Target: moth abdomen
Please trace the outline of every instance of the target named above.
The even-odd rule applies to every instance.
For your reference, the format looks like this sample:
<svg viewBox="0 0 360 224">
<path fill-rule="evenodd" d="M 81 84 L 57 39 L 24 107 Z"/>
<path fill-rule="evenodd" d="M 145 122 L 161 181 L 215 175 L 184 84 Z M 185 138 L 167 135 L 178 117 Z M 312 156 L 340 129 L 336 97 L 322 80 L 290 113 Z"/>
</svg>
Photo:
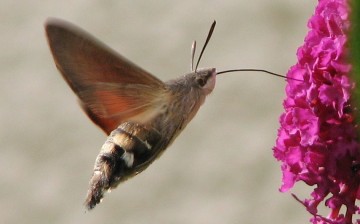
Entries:
<svg viewBox="0 0 360 224">
<path fill-rule="evenodd" d="M 114 184 L 122 179 L 124 173 L 127 166 L 126 162 L 122 157 L 124 156 L 125 150 L 119 146 L 110 141 L 106 141 L 102 148 L 102 150 L 96 158 L 95 165 L 92 177 L 90 181 L 90 185 L 85 203 L 86 206 L 89 210 L 93 208 L 100 202 L 103 197 L 105 191 L 111 189 Z"/>
<path fill-rule="evenodd" d="M 88 209 L 92 209 L 95 205 L 99 203 L 103 196 L 105 190 L 109 190 L 116 187 L 120 183 L 137 174 L 147 167 L 156 155 L 158 151 L 157 146 L 162 136 L 155 129 L 146 127 L 137 123 L 125 122 L 112 132 L 102 147 L 100 152 L 96 159 L 93 175 L 90 181 L 90 186 L 85 204 Z"/>
</svg>

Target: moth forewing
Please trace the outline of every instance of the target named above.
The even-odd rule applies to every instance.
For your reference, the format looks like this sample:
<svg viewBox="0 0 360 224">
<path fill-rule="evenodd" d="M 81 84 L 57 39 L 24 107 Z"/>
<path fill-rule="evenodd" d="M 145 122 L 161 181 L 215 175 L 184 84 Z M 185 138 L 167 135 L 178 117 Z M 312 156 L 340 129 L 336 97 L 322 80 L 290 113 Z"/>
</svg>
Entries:
<svg viewBox="0 0 360 224">
<path fill-rule="evenodd" d="M 156 101 L 164 95 L 165 84 L 161 81 L 114 51 L 80 28 L 68 22 L 62 20 L 51 18 L 46 21 L 45 28 L 49 45 L 55 62 L 58 69 L 74 92 L 79 98 L 81 106 L 92 121 L 93 121 L 108 134 L 120 124 L 128 119 L 133 114 L 128 111 L 134 111 L 134 114 L 143 113 L 152 107 L 143 105 L 149 105 Z M 130 93 L 126 94 L 126 91 L 120 91 L 124 88 L 115 91 L 107 90 L 106 87 L 114 84 L 131 86 L 141 85 L 146 86 L 151 90 L 151 94 L 143 88 L 137 88 L 136 94 Z M 100 112 L 106 111 L 106 115 Z M 101 96 L 101 100 L 96 97 Z"/>
</svg>

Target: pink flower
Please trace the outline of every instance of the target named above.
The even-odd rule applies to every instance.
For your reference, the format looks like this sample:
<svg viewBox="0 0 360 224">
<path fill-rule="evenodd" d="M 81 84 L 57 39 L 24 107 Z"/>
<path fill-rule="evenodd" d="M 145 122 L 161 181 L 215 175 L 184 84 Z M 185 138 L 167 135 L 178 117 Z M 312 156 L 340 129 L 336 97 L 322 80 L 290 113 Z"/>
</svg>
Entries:
<svg viewBox="0 0 360 224">
<path fill-rule="evenodd" d="M 350 99 L 351 93 L 355 83 L 348 77 L 352 67 L 347 60 L 347 34 L 349 30 L 349 9 L 346 0 L 319 0 L 318 5 L 308 24 L 310 30 L 306 36 L 304 45 L 299 48 L 297 52 L 298 60 L 297 64 L 291 67 L 286 76 L 303 80 L 303 82 L 289 79 L 286 89 L 287 98 L 283 102 L 285 111 L 281 116 L 276 145 L 273 150 L 275 158 L 282 162 L 281 168 L 283 173 L 282 185 L 280 191 L 284 192 L 290 190 L 296 182 L 302 181 L 315 188 L 309 198 L 302 200 L 294 195 L 297 200 L 302 203 L 313 216 L 312 223 L 330 223 L 347 224 L 352 222 L 353 214 L 360 214 L 360 209 L 355 203 L 360 197 L 360 171 L 360 150 L 357 138 L 357 130 L 354 121 Z M 318 214 L 318 207 L 321 203 L 331 210 L 327 217 Z"/>
</svg>

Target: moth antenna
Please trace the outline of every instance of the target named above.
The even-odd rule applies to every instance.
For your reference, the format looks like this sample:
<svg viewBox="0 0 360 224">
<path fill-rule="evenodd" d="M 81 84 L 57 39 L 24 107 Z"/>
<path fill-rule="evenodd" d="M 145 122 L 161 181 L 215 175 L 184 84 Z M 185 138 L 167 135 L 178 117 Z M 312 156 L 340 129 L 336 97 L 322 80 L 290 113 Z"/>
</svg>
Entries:
<svg viewBox="0 0 360 224">
<path fill-rule="evenodd" d="M 215 19 L 214 22 L 212 24 L 207 37 L 204 45 L 199 56 L 195 69 L 195 73 L 197 69 L 202 56 L 205 49 L 211 37 L 215 27 L 216 23 Z"/>
<path fill-rule="evenodd" d="M 194 69 L 194 59 L 196 48 L 196 41 L 193 41 L 191 48 L 191 70 L 193 73 Z"/>
<path fill-rule="evenodd" d="M 225 73 L 236 72 L 241 72 L 245 71 L 254 72 L 261 72 L 269 74 L 275 76 L 287 79 L 299 81 L 303 82 L 305 80 L 302 80 L 294 78 L 289 77 L 272 72 L 262 69 L 231 69 L 233 70 L 228 70 L 222 71 L 217 73 L 217 75 Z"/>
</svg>

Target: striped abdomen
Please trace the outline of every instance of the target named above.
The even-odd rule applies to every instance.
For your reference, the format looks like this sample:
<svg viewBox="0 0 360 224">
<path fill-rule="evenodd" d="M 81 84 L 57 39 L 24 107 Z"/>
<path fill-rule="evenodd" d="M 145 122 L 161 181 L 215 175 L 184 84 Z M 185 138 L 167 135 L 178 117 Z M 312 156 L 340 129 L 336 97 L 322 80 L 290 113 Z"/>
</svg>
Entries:
<svg viewBox="0 0 360 224">
<path fill-rule="evenodd" d="M 162 137 L 160 133 L 153 128 L 130 122 L 125 122 L 112 132 L 102 147 L 100 152 L 95 162 L 94 172 L 90 182 L 90 186 L 85 204 L 88 209 L 92 209 L 95 205 L 99 203 L 103 196 L 105 190 L 108 190 L 116 187 L 121 182 L 135 175 L 145 169 L 158 155 L 162 151 Z"/>
</svg>

